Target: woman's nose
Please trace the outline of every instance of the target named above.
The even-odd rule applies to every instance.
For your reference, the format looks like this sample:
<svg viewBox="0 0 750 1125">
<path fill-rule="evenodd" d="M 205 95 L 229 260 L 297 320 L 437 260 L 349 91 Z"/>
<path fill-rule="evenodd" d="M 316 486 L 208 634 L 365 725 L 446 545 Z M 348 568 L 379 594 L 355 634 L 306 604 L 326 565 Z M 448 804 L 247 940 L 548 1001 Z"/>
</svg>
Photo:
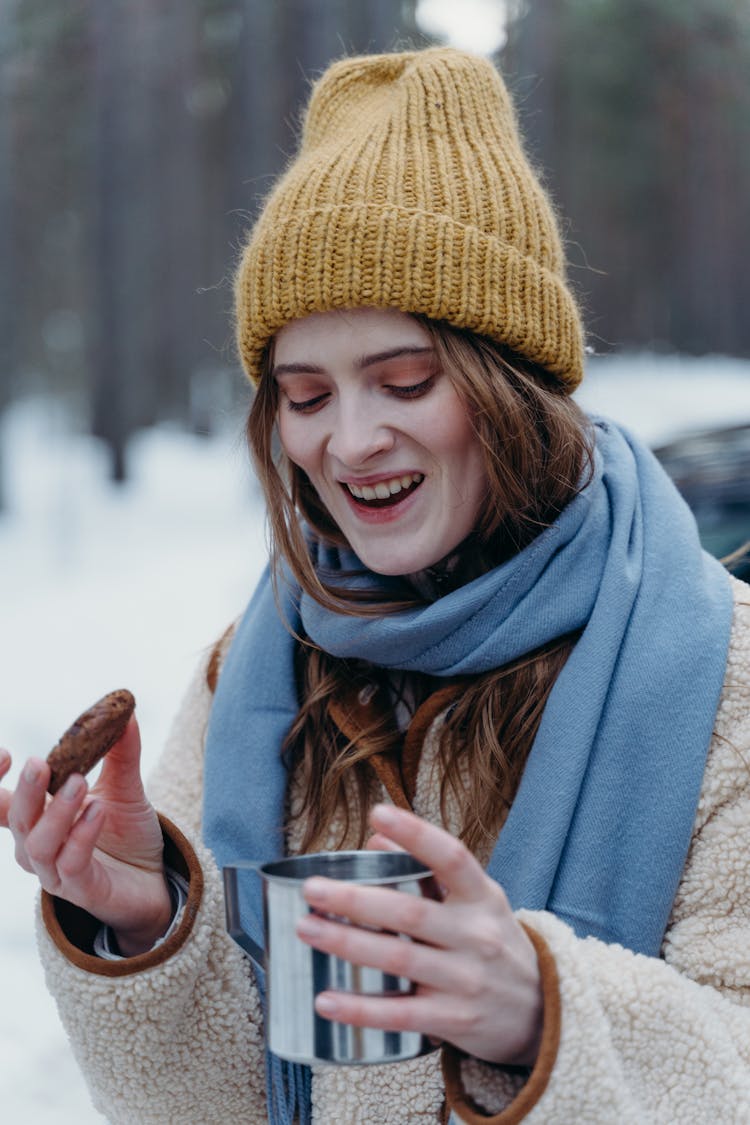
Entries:
<svg viewBox="0 0 750 1125">
<path fill-rule="evenodd" d="M 342 403 L 336 415 L 328 443 L 328 453 L 334 457 L 341 463 L 351 468 L 364 464 L 380 453 L 386 452 L 392 448 L 395 438 L 393 431 L 376 410 L 374 413 L 371 403 L 359 400 L 355 403 Z"/>
</svg>

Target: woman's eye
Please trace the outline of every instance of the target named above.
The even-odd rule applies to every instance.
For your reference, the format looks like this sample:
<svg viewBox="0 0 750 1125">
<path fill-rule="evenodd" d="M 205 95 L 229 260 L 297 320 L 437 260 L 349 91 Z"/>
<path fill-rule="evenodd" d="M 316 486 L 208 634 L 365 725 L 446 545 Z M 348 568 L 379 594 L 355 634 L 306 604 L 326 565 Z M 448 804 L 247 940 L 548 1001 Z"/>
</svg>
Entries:
<svg viewBox="0 0 750 1125">
<path fill-rule="evenodd" d="M 287 397 L 287 406 L 290 411 L 304 413 L 314 412 L 324 401 L 327 397 L 327 392 L 305 400 L 297 401 L 291 399 Z"/>
<path fill-rule="evenodd" d="M 388 389 L 399 398 L 417 398 L 427 393 L 432 387 L 435 381 L 436 375 L 431 375 L 426 379 L 418 383 L 405 386 L 397 385 L 389 385 Z"/>
</svg>

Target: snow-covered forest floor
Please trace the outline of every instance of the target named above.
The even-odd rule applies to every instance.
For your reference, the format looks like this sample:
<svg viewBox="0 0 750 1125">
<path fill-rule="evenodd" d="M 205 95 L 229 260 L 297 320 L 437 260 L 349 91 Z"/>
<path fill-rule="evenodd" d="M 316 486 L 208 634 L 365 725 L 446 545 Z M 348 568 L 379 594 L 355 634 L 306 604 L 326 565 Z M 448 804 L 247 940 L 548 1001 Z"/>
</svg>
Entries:
<svg viewBox="0 0 750 1125">
<path fill-rule="evenodd" d="M 105 454 L 96 441 L 79 433 L 61 407 L 45 400 L 24 400 L 5 413 L 0 438 L 7 506 L 0 516 L 0 744 L 15 752 L 14 768 L 29 755 L 45 756 L 68 723 L 94 699 L 115 687 L 128 686 L 137 697 L 147 770 L 153 764 L 198 655 L 242 608 L 262 566 L 265 553 L 261 502 L 247 465 L 239 417 L 228 423 L 223 435 L 207 441 L 165 427 L 141 433 L 129 449 L 130 481 L 118 489 L 105 481 Z M 14 866 L 8 834 L 0 835 L 0 1080 L 3 1125 L 91 1125 L 99 1121 L 71 1055 L 36 958 L 33 929 L 34 880 Z M 623 421 L 653 445 L 702 427 L 750 422 L 750 364 L 719 358 L 694 361 L 643 356 L 591 361 L 588 380 L 578 396 L 585 407 Z"/>
</svg>

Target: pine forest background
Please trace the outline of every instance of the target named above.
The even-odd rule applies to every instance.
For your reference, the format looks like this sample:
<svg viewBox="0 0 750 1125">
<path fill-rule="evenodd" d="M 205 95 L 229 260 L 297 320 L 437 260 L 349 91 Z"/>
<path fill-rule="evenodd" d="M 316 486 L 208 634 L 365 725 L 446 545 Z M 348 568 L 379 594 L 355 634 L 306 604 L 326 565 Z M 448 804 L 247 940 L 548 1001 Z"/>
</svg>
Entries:
<svg viewBox="0 0 750 1125">
<path fill-rule="evenodd" d="M 112 477 L 126 478 L 128 438 L 137 430 L 168 418 L 204 434 L 246 394 L 234 354 L 231 324 L 231 273 L 242 237 L 272 181 L 294 148 L 299 116 L 311 79 L 340 54 L 429 43 L 413 0 L 0 0 L 0 412 L 20 394 L 50 393 L 109 448 Z M 590 341 L 597 351 L 644 349 L 750 357 L 750 69 L 750 1 L 744 0 L 501 0 L 508 36 L 496 59 L 516 99 L 528 145 L 563 215 L 573 282 L 584 306 Z"/>
</svg>

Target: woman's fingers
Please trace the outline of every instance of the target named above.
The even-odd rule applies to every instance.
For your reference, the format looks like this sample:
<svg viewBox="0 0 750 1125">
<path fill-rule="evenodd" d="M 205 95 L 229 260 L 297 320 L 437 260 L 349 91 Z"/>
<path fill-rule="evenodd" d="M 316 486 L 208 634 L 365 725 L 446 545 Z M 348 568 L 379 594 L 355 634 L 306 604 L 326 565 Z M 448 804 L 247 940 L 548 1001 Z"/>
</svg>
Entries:
<svg viewBox="0 0 750 1125">
<path fill-rule="evenodd" d="M 383 835 L 429 867 L 448 895 L 456 895 L 465 901 L 474 901 L 482 898 L 486 895 L 487 878 L 481 866 L 461 842 L 447 832 L 428 823 L 412 813 L 389 805 L 379 804 L 374 807 L 370 815 L 370 822 L 375 831 Z"/>
<path fill-rule="evenodd" d="M 13 796 L 11 791 L 4 789 L 0 789 L 0 827 L 8 828 L 8 814 Z M 0 780 L 6 775 L 11 765 L 11 755 L 5 750 L 0 747 Z"/>
<path fill-rule="evenodd" d="M 358 925 L 380 928 L 385 924 L 392 932 L 406 934 L 424 943 L 448 949 L 482 946 L 482 935 L 474 933 L 473 917 L 476 908 L 491 909 L 497 921 L 512 914 L 503 891 L 496 883 L 488 878 L 479 864 L 463 845 L 448 833 L 405 811 L 388 806 L 376 806 L 371 816 L 372 823 L 378 830 L 372 841 L 389 841 L 397 848 L 404 849 L 431 868 L 446 891 L 444 902 L 390 889 L 316 877 L 307 880 L 304 889 L 305 900 L 319 912 L 343 917 Z"/>
<path fill-rule="evenodd" d="M 469 851 L 449 834 L 406 811 L 381 804 L 370 815 L 377 845 L 381 836 L 428 865 L 447 892 L 440 902 L 387 888 L 316 878 L 305 881 L 304 899 L 325 917 L 309 916 L 298 921 L 298 936 L 307 944 L 347 961 L 411 980 L 417 988 L 413 996 L 383 997 L 325 991 L 315 999 L 319 1015 L 347 1024 L 389 1030 L 417 1030 L 430 1037 L 445 1040 L 474 1055 L 492 1062 L 530 1063 L 536 1058 L 544 1007 L 535 948 L 514 917 L 502 888 L 488 877 Z M 400 933 L 418 940 L 405 942 Z"/>
<path fill-rule="evenodd" d="M 24 836 L 29 832 L 44 809 L 46 798 L 46 787 L 49 781 L 49 767 L 41 759 L 31 758 L 26 763 L 19 777 L 10 810 L 9 826 L 15 837 Z"/>
<path fill-rule="evenodd" d="M 26 851 L 26 840 L 29 833 L 43 813 L 47 798 L 46 789 L 49 779 L 49 767 L 41 759 L 31 758 L 26 763 L 18 780 L 15 792 L 12 796 L 7 811 L 7 823 L 14 838 L 16 860 L 23 869 L 30 872 L 34 871 Z"/>
<path fill-rule="evenodd" d="M 384 888 L 360 885 L 339 880 L 312 877 L 305 882 L 303 893 L 306 901 L 318 911 L 343 917 L 360 926 L 387 927 L 391 932 L 404 934 L 435 946 L 453 946 L 455 939 L 455 919 L 450 911 L 444 909 L 441 903 L 415 895 Z"/>
<path fill-rule="evenodd" d="M 338 923 L 310 913 L 297 923 L 297 934 L 304 941 L 345 961 L 379 970 L 388 975 L 406 978 L 414 983 L 432 988 L 446 990 L 458 989 L 466 985 L 466 974 L 461 965 L 444 950 L 406 940 L 401 937 Z"/>
<path fill-rule="evenodd" d="M 424 944 L 446 950 L 455 949 L 473 951 L 481 958 L 494 957 L 500 952 L 495 935 L 502 931 L 503 919 L 513 918 L 502 889 L 488 879 L 485 885 L 485 900 L 480 904 L 456 899 L 446 902 L 385 888 L 354 884 L 338 880 L 313 877 L 305 881 L 303 893 L 306 901 L 319 913 L 344 918 L 355 926 L 387 930 L 393 933 L 406 935 Z M 477 920 L 491 918 L 491 923 L 481 927 Z"/>
<path fill-rule="evenodd" d="M 429 992 L 400 997 L 373 997 L 343 992 L 322 992 L 315 999 L 315 1009 L 325 1018 L 359 1027 L 376 1028 L 388 1031 L 417 1031 L 437 1041 L 447 1040 L 451 1042 L 461 1037 L 462 1032 L 472 1022 L 473 1014 L 470 1010 L 454 1003 L 450 1014 L 438 995 L 433 996 Z"/>
<path fill-rule="evenodd" d="M 125 803 L 144 800 L 144 793 L 140 770 L 141 741 L 137 720 L 132 716 L 122 736 L 109 751 L 104 759 L 100 776 L 94 787 L 94 791 L 106 795 L 108 799 Z"/>
<path fill-rule="evenodd" d="M 423 1005 L 417 997 L 389 998 L 378 999 L 347 993 L 322 992 L 316 997 L 315 1008 L 323 1017 L 351 1025 L 393 1031 L 417 1030 L 423 1032 L 425 1024 Z"/>
<path fill-rule="evenodd" d="M 82 881 L 89 883 L 91 878 L 93 853 L 104 823 L 104 810 L 100 804 L 93 802 L 87 806 L 84 812 L 75 822 L 66 840 L 57 857 L 57 870 L 61 878 L 67 882 Z"/>
<path fill-rule="evenodd" d="M 25 853 L 44 888 L 54 894 L 59 888 L 61 879 L 58 867 L 58 857 L 65 845 L 80 811 L 87 789 L 84 778 L 79 774 L 72 774 L 49 804 L 43 817 L 39 818 L 26 836 L 24 844 Z"/>
<path fill-rule="evenodd" d="M 426 1036 L 448 1041 L 468 1053 L 493 1062 L 534 1063 L 542 1027 L 543 1003 L 539 970 L 533 945 L 500 899 L 490 896 L 484 905 L 425 903 L 451 924 L 452 939 L 441 948 L 313 915 L 300 919 L 296 929 L 300 940 L 340 959 L 412 981 L 417 990 L 410 996 L 375 997 L 355 993 L 324 991 L 315 999 L 319 1015 L 347 1024 L 391 1030 L 419 1030 Z M 364 892 L 388 894 L 401 899 L 414 897 L 372 888 L 359 888 Z M 383 910 L 381 918 L 391 916 Z"/>
</svg>

